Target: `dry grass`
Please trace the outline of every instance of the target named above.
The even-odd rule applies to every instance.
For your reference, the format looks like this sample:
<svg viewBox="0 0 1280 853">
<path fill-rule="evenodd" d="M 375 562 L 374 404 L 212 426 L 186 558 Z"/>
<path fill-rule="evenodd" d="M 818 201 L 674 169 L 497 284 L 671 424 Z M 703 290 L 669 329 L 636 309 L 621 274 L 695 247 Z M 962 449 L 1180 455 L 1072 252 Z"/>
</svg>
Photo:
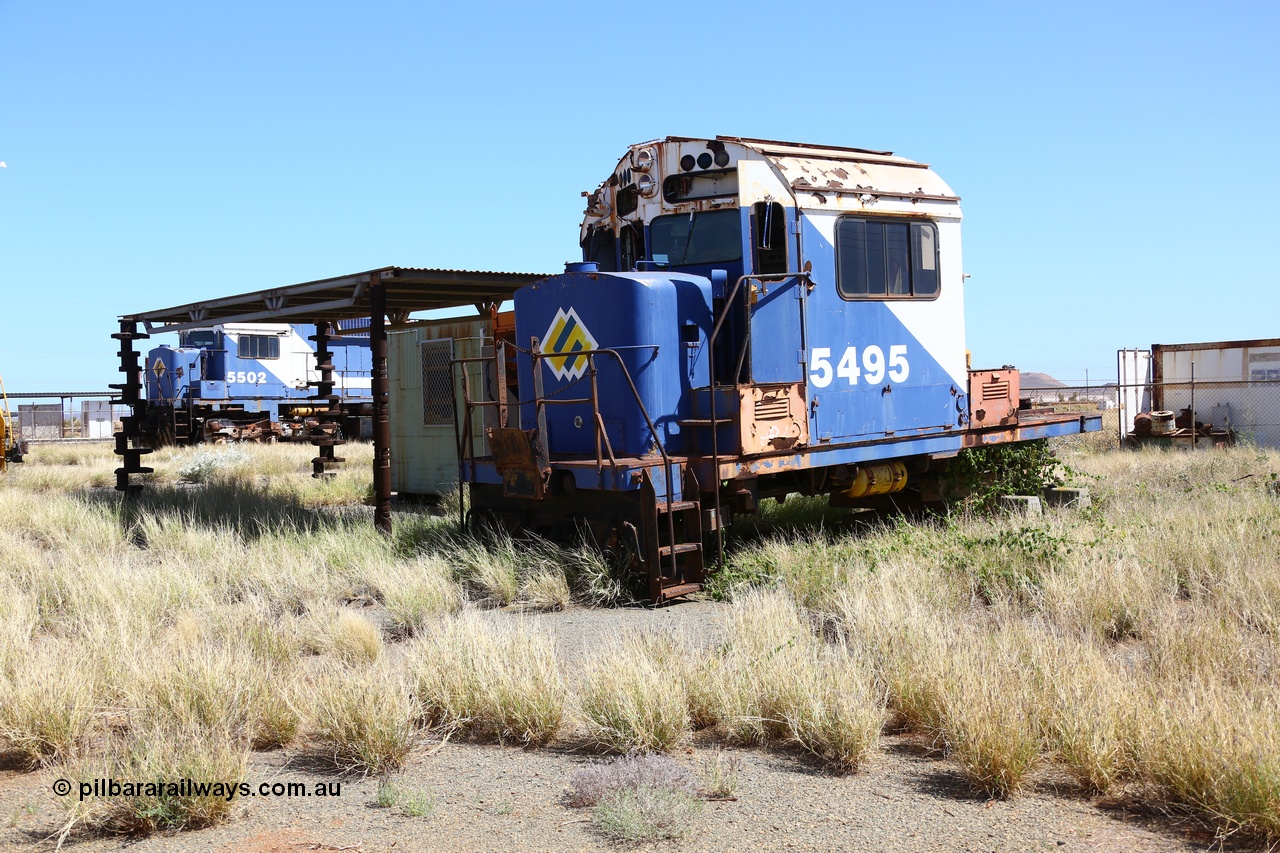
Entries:
<svg viewBox="0 0 1280 853">
<path fill-rule="evenodd" d="M 562 611 L 575 598 L 592 605 L 615 605 L 627 599 L 625 587 L 612 573 L 599 553 L 586 546 L 565 550 L 538 539 L 516 540 L 494 534 L 481 539 L 469 539 L 454 546 L 455 576 L 468 590 L 473 601 L 483 606 L 500 607 L 516 606 L 523 610 L 544 611 Z"/>
<path fill-rule="evenodd" d="M 293 740 L 300 728 L 295 672 L 268 656 L 277 653 L 269 647 L 255 646 L 253 632 L 238 634 L 206 629 L 187 618 L 176 625 L 167 640 L 159 642 L 151 655 L 140 655 L 126 694 L 132 717 L 173 723 L 183 728 L 224 731 L 254 748 L 263 749 L 283 746 Z"/>
<path fill-rule="evenodd" d="M 855 537 L 818 535 L 785 548 L 774 542 L 757 545 L 738 557 L 740 570 L 786 588 L 836 629 L 855 654 L 872 660 L 899 725 L 928 734 L 958 762 L 978 790 L 993 796 L 1011 796 L 1045 760 L 1062 764 L 1092 792 L 1141 792 L 1168 808 L 1191 809 L 1217 822 L 1224 830 L 1280 838 L 1280 798 L 1277 793 L 1276 697 L 1280 692 L 1280 632 L 1276 631 L 1280 576 L 1280 503 L 1263 487 L 1280 468 L 1280 455 L 1243 448 L 1221 454 L 1075 452 L 1068 460 L 1094 495 L 1089 511 L 1051 513 L 1041 520 L 953 518 L 907 531 L 894 524 Z"/>
<path fill-rule="evenodd" d="M 499 620 L 471 611 L 441 620 L 422 632 L 406 651 L 406 661 L 413 678 L 420 713 L 430 725 L 467 732 L 473 735 L 540 745 L 555 737 L 565 712 L 565 692 L 550 635 L 517 618 Z"/>
<path fill-rule="evenodd" d="M 317 674 L 310 686 L 310 710 L 309 729 L 318 750 L 331 758 L 339 769 L 373 774 L 384 773 L 401 766 L 414 744 L 417 709 L 407 680 L 399 670 L 385 663 L 355 669 L 329 664 Z"/>
<path fill-rule="evenodd" d="M 1065 766 L 1088 791 L 1107 794 L 1117 789 L 1135 770 L 1138 726 L 1143 706 L 1115 657 L 1099 644 L 1086 639 L 1068 638 L 1064 639 L 1048 638 L 1034 651 L 1035 698 L 1040 706 L 1038 715 L 1045 745 L 1050 755 Z"/>
<path fill-rule="evenodd" d="M 1280 708 L 1275 689 L 1238 690 L 1211 679 L 1198 679 L 1188 684 L 1167 686 L 1144 698 L 1151 704 L 1137 743 L 1139 776 L 1165 801 L 1190 806 L 1212 816 L 1230 831 L 1238 829 L 1272 838 L 1280 837 Z"/>
<path fill-rule="evenodd" d="M 564 572 L 557 568 L 540 570 L 525 579 L 521 584 L 518 597 L 520 604 L 529 610 L 540 611 L 560 611 L 569 605 L 571 598 L 569 586 Z"/>
<path fill-rule="evenodd" d="M 589 736 L 598 746 L 620 752 L 668 751 L 681 743 L 691 731 L 687 690 L 680 671 L 685 652 L 672 636 L 647 633 L 633 633 L 623 637 L 620 643 L 602 651 L 592 663 L 577 694 L 578 710 L 586 722 Z"/>
<path fill-rule="evenodd" d="M 669 634 L 637 636 L 603 658 L 570 704 L 552 639 L 513 612 L 477 613 L 466 602 L 556 610 L 570 600 L 615 602 L 623 591 L 596 556 L 506 540 L 459 543 L 446 519 L 405 518 L 391 539 L 372 532 L 361 502 L 368 488 L 368 447 L 343 448 L 352 463 L 338 479 L 310 479 L 311 447 L 245 447 L 248 460 L 216 467 L 198 487 L 176 485 L 190 450 L 156 452 L 150 491 L 125 504 L 107 489 L 117 462 L 108 447 L 38 448 L 0 479 L 0 748 L 19 750 L 30 763 L 64 762 L 71 769 L 172 775 L 189 750 L 191 779 L 243 767 L 245 751 L 308 738 L 344 767 L 382 770 L 404 760 L 419 721 L 483 737 L 537 744 L 582 728 L 611 749 L 668 749 L 698 727 L 713 741 L 792 746 L 839 770 L 855 769 L 874 751 L 884 717 L 943 746 L 982 793 L 1011 796 L 1045 763 L 1066 768 L 1087 789 L 1205 815 L 1227 831 L 1280 839 L 1280 708 L 1280 501 L 1266 489 L 1280 454 L 1247 448 L 1218 453 L 1114 453 L 1077 441 L 1064 454 L 1093 494 L 1093 508 L 1035 519 L 950 517 L 930 523 L 890 522 L 853 531 L 827 524 L 832 512 L 813 499 L 771 506 L 757 529 L 769 537 L 738 545 L 722 586 L 736 594 L 723 647 L 705 651 Z M 94 826 L 132 831 L 217 821 L 227 813 L 214 803 L 96 803 L 77 814 Z"/>
<path fill-rule="evenodd" d="M 703 781 L 703 787 L 709 799 L 727 799 L 733 797 L 737 790 L 741 761 L 737 756 L 730 755 L 722 748 L 716 747 L 702 762 L 701 776 Z"/>
<path fill-rule="evenodd" d="M 301 622 L 303 648 L 314 654 L 329 654 L 347 663 L 372 662 L 382 654 L 384 643 L 380 629 L 367 617 L 359 612 L 345 607 L 326 606 L 317 608 Z"/>
<path fill-rule="evenodd" d="M 738 598 L 730 618 L 729 637 L 715 665 L 707 670 L 718 705 L 715 716 L 731 739 L 746 743 L 792 742 L 815 755 L 833 769 L 851 772 L 876 748 L 884 719 L 884 699 L 874 682 L 869 662 L 847 648 L 827 646 L 816 635 L 791 597 L 776 593 L 748 593 Z"/>
<path fill-rule="evenodd" d="M 423 555 L 409 561 L 389 560 L 369 567 L 360 573 L 362 579 L 369 587 L 375 598 L 383 603 L 392 636 L 405 637 L 416 635 L 439 617 L 458 612 L 466 601 L 462 590 L 452 579 L 452 573 L 447 562 L 440 555 Z"/>
<path fill-rule="evenodd" d="M 95 780 L 176 780 L 210 781 L 218 787 L 202 794 L 185 789 L 160 789 L 153 785 L 128 794 L 113 795 L 106 791 L 79 801 L 77 787 L 66 799 L 71 824 L 79 822 L 91 828 L 112 833 L 140 835 L 157 831 L 201 828 L 227 819 L 237 808 L 238 785 L 246 778 L 247 754 L 236 738 L 225 731 L 186 727 L 170 722 L 138 728 L 112 740 L 102 753 L 73 767 L 67 778 L 91 783 Z"/>
<path fill-rule="evenodd" d="M 456 558 L 460 566 L 459 576 L 479 602 L 493 606 L 507 606 L 515 603 L 520 591 L 519 567 L 523 561 L 516 543 L 510 540 L 500 541 L 496 547 L 488 543 L 477 541 L 466 542 L 460 549 Z"/>
<path fill-rule="evenodd" d="M 30 765 L 62 761 L 75 756 L 94 733 L 100 695 L 100 678 L 92 660 L 82 648 L 66 641 L 46 640 L 37 644 L 24 655 L 15 657 L 13 666 L 6 675 L 0 675 L 0 740 L 21 754 Z"/>
<path fill-rule="evenodd" d="M 1014 629 L 991 637 L 961 635 L 953 641 L 949 658 L 950 673 L 941 683 L 941 721 L 936 735 L 978 791 L 994 797 L 1007 797 L 1018 790 L 1039 761 L 1041 742 L 1034 702 L 1018 653 L 1025 648 L 1027 639 Z"/>
<path fill-rule="evenodd" d="M 35 603 L 30 595 L 20 589 L 10 581 L 0 591 L 0 672 L 4 671 L 10 661 L 16 653 L 22 650 L 30 643 L 37 624 L 37 614 Z"/>
</svg>

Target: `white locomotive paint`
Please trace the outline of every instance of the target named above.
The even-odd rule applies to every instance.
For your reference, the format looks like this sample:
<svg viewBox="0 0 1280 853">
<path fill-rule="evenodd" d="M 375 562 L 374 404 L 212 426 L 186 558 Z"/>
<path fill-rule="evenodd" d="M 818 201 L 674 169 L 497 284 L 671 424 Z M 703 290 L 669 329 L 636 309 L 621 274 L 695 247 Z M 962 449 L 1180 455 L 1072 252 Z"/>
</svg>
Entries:
<svg viewBox="0 0 1280 853">
<path fill-rule="evenodd" d="M 314 352 L 289 324 L 278 324 L 262 323 L 258 324 L 227 324 L 220 327 L 229 344 L 225 347 L 229 357 L 238 352 L 240 335 L 274 336 L 280 337 L 280 359 L 240 359 L 241 363 L 252 363 L 260 366 L 263 378 L 259 380 L 255 372 L 252 379 L 241 378 L 247 372 L 228 369 L 226 378 L 229 386 L 246 383 L 261 384 L 271 380 L 282 383 L 286 388 L 305 388 L 305 373 L 301 378 L 295 365 L 302 364 L 296 356 L 305 352 L 313 358 Z M 229 388 L 232 397 L 237 389 Z"/>
<path fill-rule="evenodd" d="M 306 390 L 311 382 L 318 381 L 320 377 L 315 367 L 315 350 L 313 344 L 301 335 L 291 324 L 254 323 L 250 324 L 229 324 L 219 327 L 230 341 L 228 352 L 238 352 L 239 336 L 243 334 L 256 335 L 275 335 L 280 338 L 280 357 L 276 359 L 244 359 L 260 366 L 257 379 L 241 379 L 233 378 L 229 370 L 227 378 L 228 384 L 237 382 L 266 383 L 269 379 L 279 382 L 286 388 Z M 372 377 L 349 375 L 339 371 L 334 374 L 335 392 L 363 390 L 371 391 Z"/>
<path fill-rule="evenodd" d="M 965 360 L 964 310 L 963 305 L 963 275 L 960 257 L 959 221 L 955 220 L 934 219 L 939 232 L 940 278 L 940 294 L 935 300 L 881 300 L 876 303 L 886 307 L 961 389 L 967 388 L 967 368 Z M 815 215 L 809 210 L 809 220 L 819 234 L 831 244 L 835 243 L 834 228 L 839 214 Z"/>
</svg>

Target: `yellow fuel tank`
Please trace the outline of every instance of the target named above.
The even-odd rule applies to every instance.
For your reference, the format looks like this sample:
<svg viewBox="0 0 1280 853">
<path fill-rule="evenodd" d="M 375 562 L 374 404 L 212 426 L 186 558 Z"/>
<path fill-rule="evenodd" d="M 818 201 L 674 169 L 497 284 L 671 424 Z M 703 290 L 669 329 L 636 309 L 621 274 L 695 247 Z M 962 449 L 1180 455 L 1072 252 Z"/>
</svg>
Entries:
<svg viewBox="0 0 1280 853">
<path fill-rule="evenodd" d="M 907 469 L 901 461 L 875 463 L 858 466 L 854 479 L 848 488 L 843 493 L 850 498 L 863 498 L 901 491 L 907 485 Z"/>
</svg>

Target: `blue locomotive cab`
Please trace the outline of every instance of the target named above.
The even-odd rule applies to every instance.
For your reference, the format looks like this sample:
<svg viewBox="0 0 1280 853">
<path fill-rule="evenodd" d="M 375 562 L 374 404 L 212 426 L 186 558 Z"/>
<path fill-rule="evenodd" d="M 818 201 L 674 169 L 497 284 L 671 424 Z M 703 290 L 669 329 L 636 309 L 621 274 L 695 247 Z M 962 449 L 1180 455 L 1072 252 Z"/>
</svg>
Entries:
<svg viewBox="0 0 1280 853">
<path fill-rule="evenodd" d="M 743 456 L 861 444 L 843 463 L 905 455 L 893 444 L 905 437 L 957 435 L 968 425 L 969 374 L 964 343 L 959 199 L 928 166 L 886 152 L 723 137 L 712 140 L 673 137 L 634 146 L 591 195 L 580 235 L 585 258 L 605 261 L 615 268 L 709 275 L 713 269 L 725 270 L 729 284 L 708 305 L 719 333 L 708 343 L 715 390 L 692 393 L 702 419 L 730 417 L 739 428 L 726 430 L 730 449 Z M 813 458 L 777 463 L 809 468 Z"/>
</svg>

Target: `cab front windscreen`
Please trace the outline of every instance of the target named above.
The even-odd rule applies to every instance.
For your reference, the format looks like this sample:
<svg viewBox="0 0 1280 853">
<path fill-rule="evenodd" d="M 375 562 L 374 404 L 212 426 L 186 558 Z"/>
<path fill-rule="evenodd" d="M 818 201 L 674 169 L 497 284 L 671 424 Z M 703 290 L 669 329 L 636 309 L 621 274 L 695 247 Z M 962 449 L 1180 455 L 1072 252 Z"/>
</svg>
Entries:
<svg viewBox="0 0 1280 853">
<path fill-rule="evenodd" d="M 672 267 L 732 262 L 742 259 L 741 213 L 736 208 L 656 217 L 650 224 L 651 259 L 658 264 Z"/>
</svg>

